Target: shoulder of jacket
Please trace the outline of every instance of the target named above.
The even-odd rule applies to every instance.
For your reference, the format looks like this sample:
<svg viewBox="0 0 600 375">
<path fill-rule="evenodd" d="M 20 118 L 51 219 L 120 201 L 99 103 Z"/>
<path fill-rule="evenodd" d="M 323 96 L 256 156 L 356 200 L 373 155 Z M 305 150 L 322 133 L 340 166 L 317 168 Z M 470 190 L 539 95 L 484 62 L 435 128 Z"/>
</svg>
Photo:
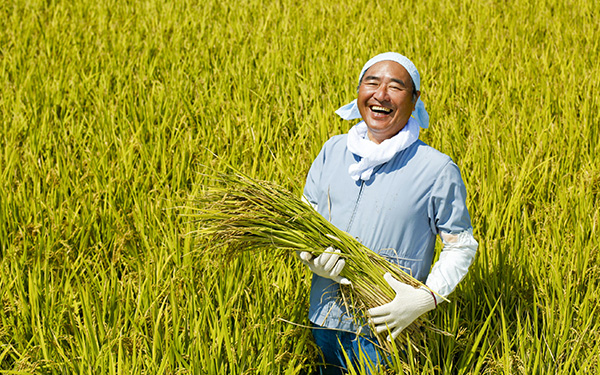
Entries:
<svg viewBox="0 0 600 375">
<path fill-rule="evenodd" d="M 430 146 L 421 140 L 420 139 L 415 142 L 418 149 L 417 152 L 425 155 L 431 158 L 438 160 L 442 162 L 447 162 L 453 160 L 449 156 Z"/>
<path fill-rule="evenodd" d="M 421 159 L 426 159 L 429 167 L 438 169 L 442 169 L 450 163 L 454 163 L 452 159 L 447 155 L 432 147 L 420 140 L 417 140 L 416 145 L 416 149 L 415 154 Z"/>
<path fill-rule="evenodd" d="M 327 153 L 332 152 L 330 151 L 338 152 L 346 148 L 347 144 L 347 134 L 342 134 L 338 135 L 335 135 L 330 138 L 324 143 L 321 150 Z"/>
<path fill-rule="evenodd" d="M 325 143 L 326 146 L 330 146 L 331 147 L 335 145 L 339 145 L 341 144 L 345 146 L 347 142 L 347 134 L 338 134 L 340 135 L 335 135 L 328 139 Z"/>
</svg>

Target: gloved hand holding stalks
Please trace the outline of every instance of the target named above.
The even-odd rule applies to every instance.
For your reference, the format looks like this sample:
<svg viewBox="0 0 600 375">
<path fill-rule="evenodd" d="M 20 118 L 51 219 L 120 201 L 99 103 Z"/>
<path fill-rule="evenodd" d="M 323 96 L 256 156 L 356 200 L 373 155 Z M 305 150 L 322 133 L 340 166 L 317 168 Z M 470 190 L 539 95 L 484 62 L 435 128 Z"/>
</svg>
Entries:
<svg viewBox="0 0 600 375">
<path fill-rule="evenodd" d="M 416 288 L 401 282 L 394 278 L 390 273 L 385 273 L 384 278 L 396 293 L 395 298 L 390 302 L 381 306 L 369 309 L 367 312 L 371 322 L 375 326 L 375 331 L 378 335 L 388 331 L 391 333 L 387 336 L 388 341 L 396 339 L 401 332 L 411 324 L 420 316 L 427 312 L 436 308 L 437 303 L 433 294 L 428 290 L 422 287 Z"/>
<path fill-rule="evenodd" d="M 341 250 L 328 247 L 324 252 L 316 257 L 312 253 L 305 251 L 299 252 L 299 257 L 304 264 L 308 266 L 311 271 L 319 276 L 330 279 L 343 285 L 351 285 L 351 282 L 346 278 L 339 275 L 341 273 L 345 265 L 345 260 L 341 256 Z"/>
</svg>

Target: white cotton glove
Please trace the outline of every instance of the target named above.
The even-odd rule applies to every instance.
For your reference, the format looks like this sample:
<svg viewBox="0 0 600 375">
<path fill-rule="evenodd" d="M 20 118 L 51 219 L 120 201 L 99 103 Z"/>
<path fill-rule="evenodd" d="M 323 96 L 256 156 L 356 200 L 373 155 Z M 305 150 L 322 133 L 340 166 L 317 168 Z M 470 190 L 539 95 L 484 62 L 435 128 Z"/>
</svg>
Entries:
<svg viewBox="0 0 600 375">
<path fill-rule="evenodd" d="M 385 273 L 384 278 L 396 293 L 394 300 L 381 306 L 370 309 L 367 312 L 372 322 L 375 326 L 375 330 L 378 334 L 388 330 L 392 333 L 387 338 L 390 342 L 394 339 L 417 318 L 426 312 L 434 309 L 436 305 L 434 298 L 430 291 L 423 288 L 416 288 L 396 280 L 390 273 Z"/>
<path fill-rule="evenodd" d="M 321 254 L 315 258 L 310 252 L 303 251 L 298 254 L 303 263 L 308 266 L 311 271 L 319 276 L 331 279 L 334 281 L 344 285 L 351 285 L 351 282 L 347 278 L 339 276 L 345 265 L 345 260 L 341 258 L 341 250 L 330 247 Z"/>
</svg>

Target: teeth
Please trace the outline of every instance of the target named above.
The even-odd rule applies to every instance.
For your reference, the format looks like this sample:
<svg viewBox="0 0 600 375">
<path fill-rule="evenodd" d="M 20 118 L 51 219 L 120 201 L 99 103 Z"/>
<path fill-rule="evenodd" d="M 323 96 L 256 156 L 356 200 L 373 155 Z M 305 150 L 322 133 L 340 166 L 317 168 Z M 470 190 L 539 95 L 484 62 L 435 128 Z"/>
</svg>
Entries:
<svg viewBox="0 0 600 375">
<path fill-rule="evenodd" d="M 391 111 L 391 109 L 386 108 L 378 106 L 372 106 L 371 109 L 375 111 L 382 111 L 388 113 L 392 112 Z"/>
</svg>

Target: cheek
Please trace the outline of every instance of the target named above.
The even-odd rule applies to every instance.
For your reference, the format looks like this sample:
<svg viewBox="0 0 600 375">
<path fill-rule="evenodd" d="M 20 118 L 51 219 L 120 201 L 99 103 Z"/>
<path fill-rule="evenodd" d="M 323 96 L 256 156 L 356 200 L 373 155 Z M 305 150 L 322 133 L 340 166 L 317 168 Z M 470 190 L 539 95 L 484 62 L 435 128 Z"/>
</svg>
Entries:
<svg viewBox="0 0 600 375">
<path fill-rule="evenodd" d="M 362 103 L 358 102 L 358 109 L 361 116 L 364 119 L 367 114 L 366 112 L 367 110 L 366 106 L 361 104 Z"/>
<path fill-rule="evenodd" d="M 370 96 L 367 90 L 363 89 L 360 89 L 357 96 L 359 102 L 361 102 L 366 101 L 369 97 Z"/>
<path fill-rule="evenodd" d="M 368 100 L 370 96 L 369 94 L 364 91 L 359 91 L 357 98 L 357 104 L 360 110 L 361 109 L 366 107 L 366 103 Z"/>
<path fill-rule="evenodd" d="M 414 110 L 416 103 L 412 101 L 412 97 L 413 96 L 409 95 L 408 96 L 404 95 L 405 96 L 398 96 L 394 102 L 397 108 L 401 109 L 404 111 L 408 111 L 412 112 Z"/>
</svg>

